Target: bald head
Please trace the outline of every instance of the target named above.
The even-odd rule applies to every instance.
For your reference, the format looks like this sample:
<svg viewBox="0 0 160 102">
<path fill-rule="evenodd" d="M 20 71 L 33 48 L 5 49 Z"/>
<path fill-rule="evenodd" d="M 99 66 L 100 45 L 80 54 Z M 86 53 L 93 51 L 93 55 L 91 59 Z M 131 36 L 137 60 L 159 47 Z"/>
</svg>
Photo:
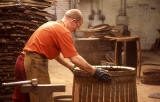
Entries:
<svg viewBox="0 0 160 102">
<path fill-rule="evenodd" d="M 83 20 L 82 14 L 80 10 L 76 9 L 72 9 L 70 10 L 69 10 L 66 12 L 64 16 L 67 18 L 76 19 L 78 21 Z"/>
<path fill-rule="evenodd" d="M 81 11 L 77 9 L 72 9 L 67 11 L 62 19 L 62 21 L 63 21 L 66 28 L 72 32 L 75 32 L 77 28 L 78 28 L 82 25 L 83 21 L 83 19 Z"/>
</svg>

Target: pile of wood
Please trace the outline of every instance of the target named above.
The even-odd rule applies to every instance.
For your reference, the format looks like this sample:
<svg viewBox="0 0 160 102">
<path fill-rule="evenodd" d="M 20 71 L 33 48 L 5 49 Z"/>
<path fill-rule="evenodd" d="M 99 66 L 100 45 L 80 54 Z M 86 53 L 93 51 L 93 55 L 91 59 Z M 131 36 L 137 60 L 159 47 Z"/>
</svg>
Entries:
<svg viewBox="0 0 160 102">
<path fill-rule="evenodd" d="M 0 101 L 3 102 L 3 100 L 8 99 L 10 99 L 13 91 L 13 87 L 3 87 L 2 88 L 1 83 L 5 82 L 9 82 L 14 81 L 14 68 L 16 60 L 17 57 L 22 50 L 26 42 L 34 31 L 41 25 L 49 20 L 45 17 L 47 17 L 51 18 L 53 16 L 43 11 L 42 10 L 31 5 L 10 5 L 10 3 L 8 3 L 8 7 L 6 3 L 6 5 L 0 5 L 0 48 L 0 96 Z"/>
<path fill-rule="evenodd" d="M 148 68 L 144 69 L 143 74 L 141 81 L 142 83 L 147 84 L 156 85 L 160 85 L 160 68 L 158 64 L 156 67 L 154 67 L 152 66 L 154 65 L 150 66 L 150 68 Z"/>
<path fill-rule="evenodd" d="M 130 35 L 130 31 L 129 33 L 128 28 L 126 25 L 121 25 L 111 26 L 107 24 L 103 24 L 95 26 L 94 26 L 87 29 L 82 29 L 79 31 L 84 32 L 84 37 L 92 37 L 103 38 L 105 36 L 117 37 L 128 36 Z"/>
<path fill-rule="evenodd" d="M 104 57 L 105 55 L 105 59 L 104 60 L 100 60 L 100 65 L 115 65 L 114 62 L 114 51 L 107 51 L 109 52 L 105 53 Z"/>
<path fill-rule="evenodd" d="M 29 5 L 33 7 L 38 7 L 36 8 L 42 9 L 53 6 L 55 5 L 55 1 L 53 0 L 1 0 L 0 3 L 0 5 L 6 6 L 11 5 L 9 6 L 16 5 Z"/>
</svg>

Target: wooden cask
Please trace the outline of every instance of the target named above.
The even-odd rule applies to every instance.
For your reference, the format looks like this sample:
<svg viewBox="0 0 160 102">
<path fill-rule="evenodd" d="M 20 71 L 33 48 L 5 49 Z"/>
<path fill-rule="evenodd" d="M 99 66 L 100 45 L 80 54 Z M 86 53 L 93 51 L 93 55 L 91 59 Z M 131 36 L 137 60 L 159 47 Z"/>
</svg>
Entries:
<svg viewBox="0 0 160 102">
<path fill-rule="evenodd" d="M 111 77 L 112 81 L 108 83 L 106 82 L 100 81 L 94 78 L 87 73 L 81 70 L 76 70 L 74 73 L 73 93 L 73 102 L 137 102 L 137 98 L 136 79 L 136 73 L 135 68 L 130 67 L 118 66 L 101 66 L 105 71 L 111 75 Z"/>
</svg>

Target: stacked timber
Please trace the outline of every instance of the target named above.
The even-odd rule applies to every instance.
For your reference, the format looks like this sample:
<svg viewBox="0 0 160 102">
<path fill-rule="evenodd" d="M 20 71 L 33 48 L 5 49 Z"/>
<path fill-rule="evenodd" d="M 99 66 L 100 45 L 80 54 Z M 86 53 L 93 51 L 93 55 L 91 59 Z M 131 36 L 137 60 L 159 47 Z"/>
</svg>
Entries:
<svg viewBox="0 0 160 102">
<path fill-rule="evenodd" d="M 7 3 L 4 5 L 0 5 L 0 16 L 1 14 L 0 20 L 0 96 L 0 102 L 9 102 L 5 100 L 10 100 L 13 93 L 13 87 L 2 87 L 1 84 L 4 82 L 9 82 L 14 81 L 14 68 L 17 56 L 20 54 L 26 42 L 34 31 L 41 25 L 49 20 L 46 18 L 50 18 L 53 16 L 52 15 L 34 6 L 26 5 L 19 5 L 13 4 Z"/>
<path fill-rule="evenodd" d="M 94 37 L 99 38 L 103 38 L 105 36 L 117 37 L 128 36 L 130 35 L 130 32 L 128 31 L 128 27 L 124 25 L 121 25 L 111 26 L 107 24 L 103 24 L 95 26 L 94 26 L 87 29 L 82 29 L 79 31 L 84 32 L 84 37 L 92 37 L 96 38 Z"/>
<path fill-rule="evenodd" d="M 147 68 L 143 70 L 143 75 L 141 81 L 142 83 L 147 84 L 156 85 L 160 85 L 160 69 L 159 64 L 155 64 L 154 66 L 152 65 L 151 64 L 150 68 Z"/>
<path fill-rule="evenodd" d="M 55 1 L 53 0 L 1 0 L 0 4 L 4 6 L 6 6 L 11 5 L 9 6 L 16 5 L 27 5 L 41 9 L 42 9 L 53 6 L 55 5 Z"/>
</svg>

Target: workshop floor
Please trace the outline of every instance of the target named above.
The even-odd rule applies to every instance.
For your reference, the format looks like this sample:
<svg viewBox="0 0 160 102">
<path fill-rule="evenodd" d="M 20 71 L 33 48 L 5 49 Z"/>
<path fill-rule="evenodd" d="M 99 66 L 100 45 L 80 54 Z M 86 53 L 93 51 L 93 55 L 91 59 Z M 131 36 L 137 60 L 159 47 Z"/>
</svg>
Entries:
<svg viewBox="0 0 160 102">
<path fill-rule="evenodd" d="M 54 96 L 61 95 L 71 95 L 72 93 L 72 89 L 73 75 L 71 71 L 70 71 L 66 68 L 58 63 L 54 60 L 50 60 L 52 61 L 49 61 L 49 71 L 51 79 L 51 82 L 55 84 L 62 84 L 66 85 L 66 92 L 64 92 L 54 93 Z M 137 78 L 137 90 L 138 98 L 138 102 L 160 102 L 160 99 L 150 98 L 147 96 L 154 93 L 160 93 L 160 85 L 152 85 L 142 84 L 139 78 Z M 155 52 L 147 51 L 143 51 L 142 54 L 142 63 L 148 62 L 152 63 L 150 62 L 159 63 L 160 65 L 160 53 L 156 52 L 155 54 Z M 151 67 L 155 67 L 155 66 L 151 65 L 142 65 L 142 72 L 143 70 L 143 69 Z M 157 67 L 160 67 L 160 66 L 156 66 Z"/>
</svg>

